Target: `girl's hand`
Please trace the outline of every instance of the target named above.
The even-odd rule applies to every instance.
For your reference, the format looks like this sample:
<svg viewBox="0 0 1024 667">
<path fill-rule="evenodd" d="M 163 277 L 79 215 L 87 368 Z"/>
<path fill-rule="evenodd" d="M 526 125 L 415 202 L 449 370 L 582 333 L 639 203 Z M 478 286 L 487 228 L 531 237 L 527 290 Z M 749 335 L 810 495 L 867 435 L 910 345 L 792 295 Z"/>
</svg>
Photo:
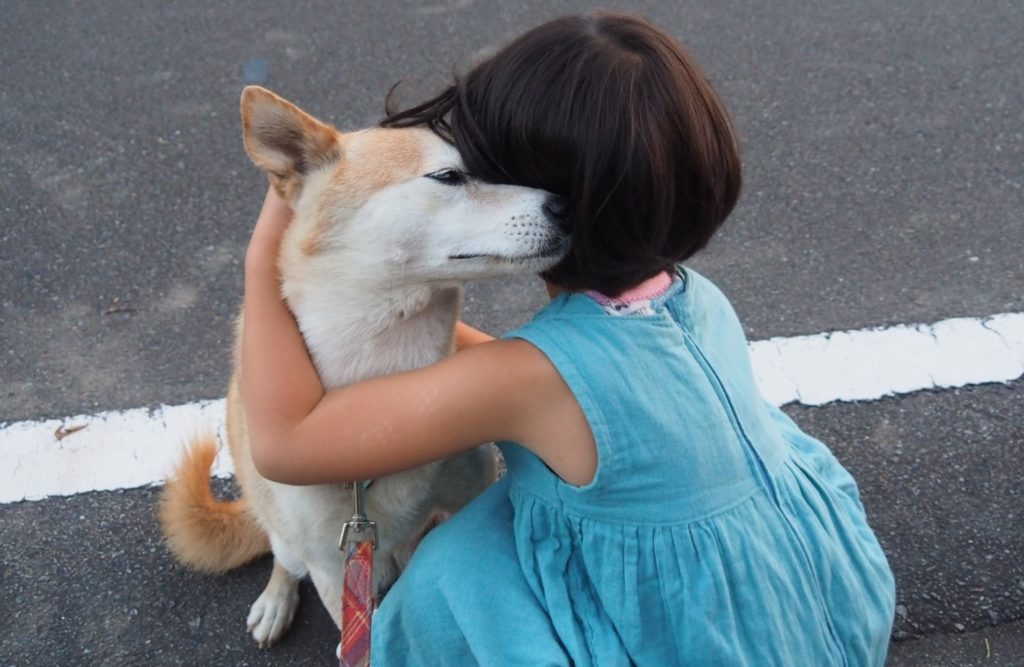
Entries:
<svg viewBox="0 0 1024 667">
<path fill-rule="evenodd" d="M 289 205 L 280 197 L 275 189 L 271 185 L 268 189 L 263 205 L 248 246 L 246 260 L 248 264 L 254 263 L 275 265 L 282 238 L 293 217 L 293 212 Z"/>
</svg>

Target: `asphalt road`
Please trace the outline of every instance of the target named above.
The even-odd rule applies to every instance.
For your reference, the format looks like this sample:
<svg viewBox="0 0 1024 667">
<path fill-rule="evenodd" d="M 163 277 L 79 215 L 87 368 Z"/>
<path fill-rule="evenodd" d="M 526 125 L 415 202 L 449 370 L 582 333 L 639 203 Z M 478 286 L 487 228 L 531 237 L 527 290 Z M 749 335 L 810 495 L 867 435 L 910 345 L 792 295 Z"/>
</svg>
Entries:
<svg viewBox="0 0 1024 667">
<path fill-rule="evenodd" d="M 241 296 L 241 255 L 265 185 L 243 152 L 236 101 L 246 79 L 262 83 L 345 130 L 377 121 L 388 87 L 402 78 L 409 101 L 441 86 L 453 70 L 543 19 L 592 5 L 566 2 L 471 2 L 135 3 L 134 2 L 3 3 L 0 7 L 0 398 L 0 422 L 220 397 L 227 378 L 232 319 Z M 702 1 L 606 3 L 646 14 L 685 41 L 726 101 L 743 139 L 746 177 L 742 202 L 720 236 L 692 265 L 723 286 L 753 339 L 1024 310 L 1024 6 L 1020 2 L 820 3 L 786 0 L 765 4 Z M 828 442 L 860 482 L 865 503 L 897 575 L 899 604 L 892 664 L 924 664 L 929 646 L 967 652 L 950 664 L 1021 664 L 1024 658 L 1024 547 L 1021 446 L 1024 442 L 1024 381 L 858 403 L 786 408 L 807 430 Z M 270 653 L 258 651 L 244 633 L 244 615 L 265 582 L 267 562 L 214 579 L 183 571 L 166 554 L 152 516 L 154 490 L 142 489 L 0 506 L 0 665 L 292 664 L 330 657 L 333 628 L 309 589 L 292 633 Z M 545 300 L 538 281 L 524 278 L 473 285 L 466 295 L 466 320 L 496 333 L 522 321 Z"/>
</svg>

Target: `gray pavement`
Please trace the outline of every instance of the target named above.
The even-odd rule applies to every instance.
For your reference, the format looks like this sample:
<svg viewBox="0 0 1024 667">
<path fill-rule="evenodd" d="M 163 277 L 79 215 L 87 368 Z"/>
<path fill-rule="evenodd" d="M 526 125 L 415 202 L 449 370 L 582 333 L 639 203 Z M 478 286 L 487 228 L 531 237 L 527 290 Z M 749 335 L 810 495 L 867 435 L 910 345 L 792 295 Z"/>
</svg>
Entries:
<svg viewBox="0 0 1024 667">
<path fill-rule="evenodd" d="M 924 639 L 897 643 L 892 646 L 888 662 L 889 667 L 990 667 L 995 665 L 1018 666 L 1024 663 L 1024 622 L 1019 621 L 971 633 L 950 635 L 937 635 Z"/>
<path fill-rule="evenodd" d="M 585 4 L 549 2 L 504 3 L 326 2 L 291 5 L 234 2 L 202 3 L 91 2 L 63 9 L 48 3 L 7 3 L 2 57 L 9 74 L 0 88 L 0 200 L 2 204 L 0 373 L 6 420 L 219 396 L 227 370 L 225 350 L 241 286 L 240 260 L 264 182 L 242 151 L 237 106 L 245 63 L 266 59 L 269 86 L 343 128 L 362 127 L 378 119 L 390 83 L 407 78 L 409 100 L 442 84 L 453 66 L 546 18 Z M 618 2 L 646 14 L 684 38 L 726 100 L 743 139 L 747 177 L 742 201 L 718 241 L 694 264 L 714 277 L 732 297 L 753 338 L 1020 310 L 1024 307 L 1023 222 L 1024 106 L 1024 8 L 1016 1 L 972 6 L 946 0 L 929 3 L 812 3 L 789 0 L 752 8 L 739 2 Z M 536 303 L 509 292 L 481 291 L 511 317 L 524 317 Z"/>
<path fill-rule="evenodd" d="M 237 105 L 244 73 L 255 76 L 265 60 L 266 85 L 346 130 L 374 123 L 390 83 L 405 78 L 410 101 L 442 84 L 452 69 L 548 17 L 594 5 L 538 0 L 510 3 L 468 1 L 139 3 L 96 0 L 71 4 L 3 2 L 0 29 L 0 302 L 0 422 L 223 396 L 233 316 L 241 295 L 241 257 L 265 184 L 242 150 Z M 724 287 L 753 338 L 1023 311 L 1024 305 L 1024 6 L 1020 2 L 824 3 L 788 0 L 754 6 L 734 1 L 661 2 L 605 3 L 644 13 L 685 40 L 723 95 L 744 141 L 746 180 L 741 204 L 719 238 L 692 264 Z M 829 443 L 859 481 L 865 503 L 896 573 L 900 608 L 890 665 L 1024 665 L 1024 548 L 1021 446 L 1024 442 L 1024 381 L 851 404 L 786 408 L 800 424 Z M 0 665 L 296 664 L 328 659 L 334 629 L 309 590 L 289 637 L 270 653 L 257 650 L 244 634 L 244 616 L 269 572 L 265 562 L 217 578 L 180 570 L 162 547 L 152 514 L 155 491 L 144 489 L 0 506 Z M 473 285 L 466 296 L 467 320 L 497 332 L 522 321 L 545 300 L 537 281 L 525 278 Z"/>
</svg>

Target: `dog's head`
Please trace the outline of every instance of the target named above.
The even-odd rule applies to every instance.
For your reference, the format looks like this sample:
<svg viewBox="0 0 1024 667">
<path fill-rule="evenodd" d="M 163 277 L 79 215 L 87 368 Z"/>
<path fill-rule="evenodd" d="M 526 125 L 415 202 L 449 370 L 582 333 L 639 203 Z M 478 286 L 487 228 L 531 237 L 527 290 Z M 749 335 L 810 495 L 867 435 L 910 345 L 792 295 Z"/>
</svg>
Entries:
<svg viewBox="0 0 1024 667">
<path fill-rule="evenodd" d="M 554 265 L 567 251 L 568 239 L 560 229 L 560 203 L 544 191 L 521 187 L 486 183 L 465 174 L 458 150 L 427 129 L 371 129 L 343 134 L 268 91 L 254 86 L 244 89 L 241 101 L 245 148 L 255 163 L 267 172 L 275 188 L 295 209 L 295 219 L 282 244 L 282 269 L 286 282 L 295 265 L 328 264 L 339 278 L 357 271 L 361 281 L 376 281 L 393 287 L 418 284 L 452 284 L 469 279 L 526 271 L 540 272 Z"/>
</svg>

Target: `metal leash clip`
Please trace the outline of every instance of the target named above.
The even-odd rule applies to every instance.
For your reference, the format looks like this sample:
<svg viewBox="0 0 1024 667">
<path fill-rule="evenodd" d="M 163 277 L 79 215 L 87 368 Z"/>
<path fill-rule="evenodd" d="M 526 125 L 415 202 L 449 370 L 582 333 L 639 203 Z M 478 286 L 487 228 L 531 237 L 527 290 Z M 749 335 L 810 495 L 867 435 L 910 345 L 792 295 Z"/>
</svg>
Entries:
<svg viewBox="0 0 1024 667">
<path fill-rule="evenodd" d="M 353 484 L 354 498 L 354 514 L 343 526 L 339 541 L 338 548 L 343 551 L 349 543 L 371 542 L 373 549 L 377 548 L 377 527 L 375 522 L 369 519 L 365 512 L 365 500 L 364 495 L 368 484 L 357 482 Z"/>
<path fill-rule="evenodd" d="M 365 515 L 364 494 L 370 483 L 354 483 L 354 514 L 343 526 L 339 542 L 339 548 L 343 555 L 343 581 L 341 593 L 342 616 L 340 626 L 339 667 L 369 667 L 370 657 L 372 615 L 376 604 L 373 594 L 373 570 L 374 552 L 377 547 L 377 525 Z"/>
</svg>

